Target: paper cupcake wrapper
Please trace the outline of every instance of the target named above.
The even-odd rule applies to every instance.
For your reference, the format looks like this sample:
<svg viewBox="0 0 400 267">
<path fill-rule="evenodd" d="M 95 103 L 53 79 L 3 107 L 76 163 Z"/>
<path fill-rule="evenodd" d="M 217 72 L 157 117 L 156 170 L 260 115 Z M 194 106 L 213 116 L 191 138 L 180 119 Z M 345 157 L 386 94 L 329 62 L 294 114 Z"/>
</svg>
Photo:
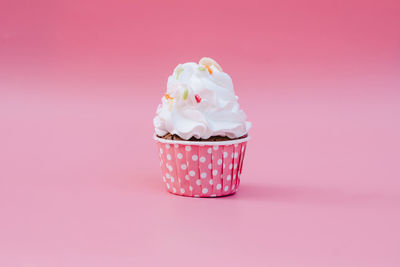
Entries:
<svg viewBox="0 0 400 267">
<path fill-rule="evenodd" d="M 241 139 L 229 141 L 213 142 L 199 142 L 168 140 L 155 137 L 158 145 L 162 175 L 162 179 L 168 191 L 174 194 L 185 196 L 198 197 L 215 197 L 229 195 L 234 193 L 238 190 L 243 163 L 248 137 Z"/>
</svg>

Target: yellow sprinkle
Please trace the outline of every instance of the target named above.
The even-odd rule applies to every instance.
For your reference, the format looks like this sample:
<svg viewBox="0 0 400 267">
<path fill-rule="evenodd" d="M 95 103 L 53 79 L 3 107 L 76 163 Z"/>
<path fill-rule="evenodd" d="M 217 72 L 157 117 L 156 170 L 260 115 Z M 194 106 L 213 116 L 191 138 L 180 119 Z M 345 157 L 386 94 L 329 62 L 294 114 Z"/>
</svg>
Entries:
<svg viewBox="0 0 400 267">
<path fill-rule="evenodd" d="M 183 99 L 186 100 L 188 96 L 188 89 L 186 88 L 183 94 Z"/>
<path fill-rule="evenodd" d="M 180 74 L 185 70 L 183 68 L 179 68 L 176 72 L 176 78 L 179 79 Z"/>
</svg>

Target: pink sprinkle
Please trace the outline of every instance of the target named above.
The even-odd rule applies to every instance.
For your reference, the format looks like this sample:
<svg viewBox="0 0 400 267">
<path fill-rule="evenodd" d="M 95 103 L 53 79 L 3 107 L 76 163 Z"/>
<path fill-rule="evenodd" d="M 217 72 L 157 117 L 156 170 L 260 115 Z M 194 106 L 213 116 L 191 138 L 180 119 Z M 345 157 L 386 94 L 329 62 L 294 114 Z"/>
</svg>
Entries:
<svg viewBox="0 0 400 267">
<path fill-rule="evenodd" d="M 200 96 L 196 94 L 195 97 L 196 100 L 199 104 L 201 101 L 201 97 Z"/>
</svg>

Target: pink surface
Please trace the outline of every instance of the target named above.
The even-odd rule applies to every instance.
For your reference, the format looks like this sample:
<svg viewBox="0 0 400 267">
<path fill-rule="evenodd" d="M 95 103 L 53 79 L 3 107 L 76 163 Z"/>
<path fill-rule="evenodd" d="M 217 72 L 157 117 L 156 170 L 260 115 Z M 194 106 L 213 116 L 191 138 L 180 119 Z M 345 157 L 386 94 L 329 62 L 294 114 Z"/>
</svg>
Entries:
<svg viewBox="0 0 400 267">
<path fill-rule="evenodd" d="M 400 89 L 399 73 L 400 45 L 400 5 L 398 1 L 199 1 L 3 1 L 0 7 L 0 266 L 141 266 L 180 265 L 203 266 L 209 264 L 225 266 L 400 266 L 400 168 Z M 232 196 L 214 199 L 184 198 L 167 193 L 163 187 L 152 123 L 154 112 L 165 90 L 167 76 L 178 63 L 198 59 L 203 56 L 214 57 L 233 78 L 241 104 L 254 125 L 248 145 L 239 191 Z"/>
</svg>

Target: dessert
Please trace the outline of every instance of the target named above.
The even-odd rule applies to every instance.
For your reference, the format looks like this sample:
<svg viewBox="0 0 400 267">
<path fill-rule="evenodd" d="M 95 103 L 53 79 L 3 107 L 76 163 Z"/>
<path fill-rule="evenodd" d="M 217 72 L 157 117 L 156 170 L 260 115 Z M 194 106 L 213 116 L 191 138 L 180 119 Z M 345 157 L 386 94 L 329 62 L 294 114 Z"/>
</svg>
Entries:
<svg viewBox="0 0 400 267">
<path fill-rule="evenodd" d="M 213 197 L 227 195 L 236 192 L 240 182 L 240 176 L 251 122 L 246 121 L 246 114 L 240 109 L 238 98 L 235 94 L 232 81 L 229 75 L 225 73 L 219 64 L 211 58 L 203 58 L 197 63 L 191 62 L 177 65 L 172 75 L 168 78 L 167 91 L 162 98 L 153 121 L 155 129 L 155 139 L 158 144 L 164 183 L 170 192 L 179 195 L 205 197 Z"/>
</svg>

